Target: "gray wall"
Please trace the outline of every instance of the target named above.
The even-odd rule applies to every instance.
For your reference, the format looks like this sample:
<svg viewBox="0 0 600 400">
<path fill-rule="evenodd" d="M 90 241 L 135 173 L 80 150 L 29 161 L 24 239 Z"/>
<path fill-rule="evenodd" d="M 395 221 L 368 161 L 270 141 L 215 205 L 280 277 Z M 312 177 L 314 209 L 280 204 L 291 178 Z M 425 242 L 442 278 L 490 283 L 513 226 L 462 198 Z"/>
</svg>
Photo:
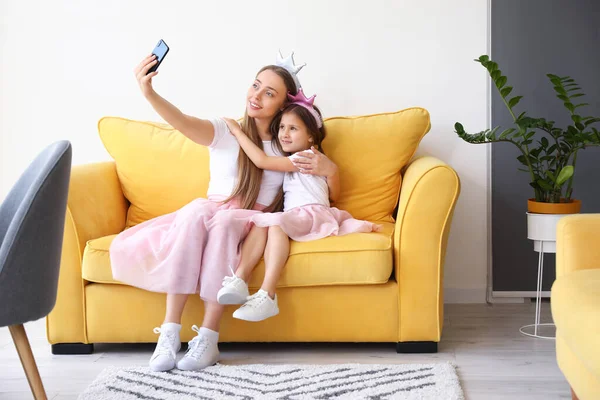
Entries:
<svg viewBox="0 0 600 400">
<path fill-rule="evenodd" d="M 524 96 L 517 108 L 519 112 L 528 111 L 528 115 L 553 120 L 561 127 L 566 126 L 571 122 L 569 114 L 560 100 L 556 98 L 546 73 L 552 73 L 560 76 L 569 75 L 578 82 L 587 96 L 577 99 L 586 101 L 590 106 L 580 109 L 583 116 L 600 116 L 600 1 L 582 0 L 492 0 L 492 56 L 508 79 L 508 84 L 514 87 L 512 95 Z M 492 153 L 492 183 L 493 291 L 535 291 L 537 278 L 537 254 L 533 250 L 533 244 L 526 239 L 526 199 L 533 196 L 533 191 L 528 184 L 528 174 L 516 170 L 520 166 L 516 160 L 519 151 L 512 144 L 493 144 Z M 575 175 L 573 196 L 583 201 L 582 212 L 600 212 L 600 148 L 589 148 L 579 152 Z M 512 127 L 511 118 L 494 87 L 492 95 L 492 126 Z M 554 255 L 550 254 L 545 257 L 544 290 L 549 290 L 555 276 Z"/>
</svg>

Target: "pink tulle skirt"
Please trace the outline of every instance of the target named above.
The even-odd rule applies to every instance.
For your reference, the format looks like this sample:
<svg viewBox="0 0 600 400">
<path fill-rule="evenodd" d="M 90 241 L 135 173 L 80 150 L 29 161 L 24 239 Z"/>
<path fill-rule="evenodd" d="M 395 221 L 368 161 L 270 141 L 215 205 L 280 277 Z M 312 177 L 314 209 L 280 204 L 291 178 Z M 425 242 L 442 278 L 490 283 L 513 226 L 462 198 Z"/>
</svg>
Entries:
<svg viewBox="0 0 600 400">
<path fill-rule="evenodd" d="M 251 217 L 251 221 L 259 227 L 278 226 L 292 239 L 298 241 L 308 241 L 315 240 L 330 236 L 340 236 L 352 233 L 363 232 L 375 232 L 380 231 L 381 227 L 370 222 L 354 219 L 348 212 L 331 207 L 316 204 L 297 207 L 285 212 L 273 213 L 263 213 L 257 214 Z"/>
<path fill-rule="evenodd" d="M 196 199 L 175 212 L 155 218 L 126 230 L 117 236 L 112 243 L 110 249 L 111 266 L 114 279 L 124 283 L 150 291 L 174 294 L 190 294 L 199 293 L 204 300 L 216 301 L 216 295 L 221 286 L 223 277 L 231 275 L 239 263 L 240 245 L 252 226 L 250 219 L 261 211 L 241 209 L 231 202 L 224 204 L 214 199 Z"/>
</svg>

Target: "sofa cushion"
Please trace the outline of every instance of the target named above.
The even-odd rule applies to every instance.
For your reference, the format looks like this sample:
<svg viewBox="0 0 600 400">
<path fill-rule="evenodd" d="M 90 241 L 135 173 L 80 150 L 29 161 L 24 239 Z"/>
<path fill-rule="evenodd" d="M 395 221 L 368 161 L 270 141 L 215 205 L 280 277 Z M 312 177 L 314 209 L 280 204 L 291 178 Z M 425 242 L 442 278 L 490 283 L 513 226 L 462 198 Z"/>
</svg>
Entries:
<svg viewBox="0 0 600 400">
<path fill-rule="evenodd" d="M 557 335 L 568 345 L 571 350 L 587 368 L 591 373 L 600 378 L 600 269 L 587 269 L 577 271 L 560 277 L 553 283 L 551 298 L 552 315 L 557 328 Z"/>
<path fill-rule="evenodd" d="M 392 270 L 392 237 L 394 225 L 390 223 L 383 223 L 385 229 L 380 233 L 360 233 L 337 237 L 329 237 L 324 239 L 308 242 L 291 242 L 290 255 L 277 287 L 286 287 L 338 285 L 379 284 L 389 281 Z M 98 283 L 120 283 L 114 280 L 112 276 L 108 249 L 116 235 L 112 235 L 89 241 L 85 248 L 82 265 L 82 275 L 85 280 Z M 264 275 L 264 263 L 262 260 L 254 273 L 249 284 L 250 288 L 259 289 Z"/>
<path fill-rule="evenodd" d="M 428 112 L 421 108 L 412 108 L 396 112 L 353 117 L 337 117 L 327 119 L 325 123 L 327 134 L 323 147 L 326 154 L 338 165 L 341 184 L 340 200 L 334 205 L 351 213 L 355 218 L 376 221 L 392 221 L 392 213 L 397 204 L 401 182 L 401 171 L 413 156 L 421 140 L 430 128 L 430 120 Z"/>
<path fill-rule="evenodd" d="M 401 182 L 401 170 L 409 161 L 414 154 L 420 141 L 430 128 L 429 113 L 421 108 L 412 108 L 396 112 L 353 117 L 337 117 L 326 119 L 327 136 L 323 144 L 325 153 L 339 166 L 342 192 L 336 207 L 349 211 L 355 218 L 376 221 L 392 221 L 392 213 L 397 203 Z M 209 174 L 208 166 L 209 156 L 207 149 L 193 142 L 168 125 L 130 120 L 114 117 L 105 117 L 99 121 L 98 128 L 103 144 L 116 163 L 118 176 L 125 196 L 131 203 L 128 213 L 126 226 L 130 227 L 152 218 L 175 211 L 196 198 L 205 197 L 208 186 Z"/>
<path fill-rule="evenodd" d="M 100 137 L 105 147 L 116 163 L 118 176 L 125 196 L 131 204 L 127 216 L 126 227 L 130 227 L 155 217 L 175 211 L 198 197 L 205 197 L 208 188 L 209 174 L 208 164 L 209 160 L 208 149 L 192 141 L 168 125 L 148 122 L 135 121 L 114 117 L 106 117 L 99 120 L 98 127 Z"/>
</svg>

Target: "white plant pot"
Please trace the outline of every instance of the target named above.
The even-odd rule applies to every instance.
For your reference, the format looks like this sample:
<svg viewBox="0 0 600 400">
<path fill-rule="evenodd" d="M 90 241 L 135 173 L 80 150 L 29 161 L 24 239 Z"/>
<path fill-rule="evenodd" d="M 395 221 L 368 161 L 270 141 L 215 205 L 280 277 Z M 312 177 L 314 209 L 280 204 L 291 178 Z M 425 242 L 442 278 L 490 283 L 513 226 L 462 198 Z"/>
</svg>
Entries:
<svg viewBox="0 0 600 400">
<path fill-rule="evenodd" d="M 569 214 L 545 214 L 529 213 L 528 211 L 527 215 L 528 239 L 533 240 L 534 242 L 534 251 L 539 252 L 541 251 L 542 243 L 543 241 L 543 253 L 556 253 L 556 228 L 560 219 Z"/>
</svg>

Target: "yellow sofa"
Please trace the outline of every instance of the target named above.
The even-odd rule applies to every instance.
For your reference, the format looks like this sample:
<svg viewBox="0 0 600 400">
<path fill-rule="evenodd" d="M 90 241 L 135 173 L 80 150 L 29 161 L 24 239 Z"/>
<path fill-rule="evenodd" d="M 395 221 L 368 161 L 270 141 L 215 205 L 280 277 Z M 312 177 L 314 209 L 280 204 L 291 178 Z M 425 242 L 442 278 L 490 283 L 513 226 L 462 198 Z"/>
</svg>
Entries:
<svg viewBox="0 0 600 400">
<path fill-rule="evenodd" d="M 318 241 L 291 244 L 291 253 L 278 288 L 280 315 L 259 323 L 249 323 L 231 318 L 234 307 L 229 307 L 222 322 L 220 339 L 224 342 L 396 342 L 398 352 L 435 352 L 442 333 L 443 315 L 443 268 L 446 246 L 454 208 L 460 189 L 459 177 L 451 167 L 432 157 L 412 159 L 420 141 L 430 128 L 429 113 L 420 107 L 396 112 L 356 117 L 338 117 L 325 120 L 328 135 L 324 143 L 325 153 L 339 165 L 342 188 L 341 199 L 334 206 L 350 211 L 356 218 L 372 220 L 384 225 L 383 232 L 326 238 Z M 55 354 L 92 352 L 94 342 L 154 342 L 158 339 L 151 329 L 161 324 L 165 311 L 165 296 L 122 284 L 112 279 L 108 249 L 115 235 L 127 228 L 150 218 L 176 210 L 195 198 L 205 196 L 208 182 L 208 150 L 192 142 L 167 125 L 108 117 L 99 121 L 99 133 L 105 147 L 115 161 L 76 166 L 72 172 L 56 307 L 47 318 L 47 336 Z M 190 340 L 194 333 L 189 327 L 202 321 L 203 305 L 196 295 L 187 304 L 183 319 L 182 340 Z M 265 268 L 261 261 L 250 283 L 251 290 L 259 287 Z"/>
<path fill-rule="evenodd" d="M 551 297 L 552 314 L 556 327 L 556 349 L 558 365 L 572 388 L 574 399 L 588 400 L 600 398 L 600 214 L 584 214 L 563 217 L 557 227 L 556 280 L 552 286 Z"/>
</svg>

